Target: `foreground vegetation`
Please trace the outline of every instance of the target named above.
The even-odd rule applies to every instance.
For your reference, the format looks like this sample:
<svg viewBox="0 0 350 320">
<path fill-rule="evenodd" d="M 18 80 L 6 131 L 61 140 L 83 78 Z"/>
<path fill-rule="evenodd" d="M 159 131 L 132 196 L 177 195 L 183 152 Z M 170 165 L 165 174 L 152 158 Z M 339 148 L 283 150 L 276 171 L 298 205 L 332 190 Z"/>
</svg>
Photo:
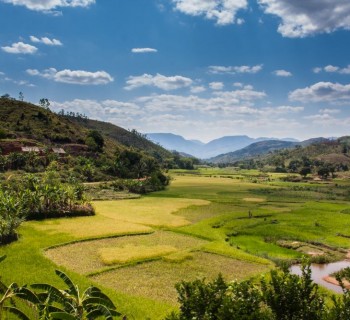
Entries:
<svg viewBox="0 0 350 320">
<path fill-rule="evenodd" d="M 226 284 L 236 279 L 240 281 L 252 278 L 255 284 L 259 283 L 260 276 L 268 273 L 275 263 L 300 261 L 303 255 L 308 255 L 310 259 L 328 261 L 344 259 L 350 246 L 348 218 L 349 210 L 349 180 L 345 175 L 331 180 L 290 182 L 285 174 L 268 174 L 257 171 L 239 170 L 232 168 L 218 169 L 204 168 L 193 171 L 172 172 L 173 181 L 166 190 L 153 193 L 138 199 L 101 201 L 93 202 L 96 216 L 53 219 L 24 222 L 19 229 L 19 241 L 0 248 L 0 255 L 6 254 L 7 258 L 1 265 L 3 283 L 8 284 L 15 280 L 20 286 L 32 283 L 49 283 L 57 287 L 60 283 L 55 276 L 56 265 L 81 287 L 88 287 L 92 284 L 102 288 L 115 304 L 119 312 L 135 319 L 164 319 L 169 312 L 178 310 L 177 295 L 174 285 L 181 280 L 192 282 L 205 277 L 210 283 L 216 279 L 218 273 L 222 272 Z M 326 305 L 330 301 L 326 293 Z M 123 259 L 116 259 L 123 253 Z"/>
<path fill-rule="evenodd" d="M 333 320 L 348 319 L 350 315 L 350 291 L 346 288 L 341 276 L 349 277 L 350 268 L 337 277 L 341 283 L 343 291 L 343 297 L 331 296 L 332 303 L 326 303 L 325 295 L 319 292 L 318 285 L 314 284 L 311 278 L 310 265 L 303 261 L 302 276 L 290 274 L 287 267 L 271 271 L 268 279 L 262 278 L 258 284 L 250 280 L 239 282 L 233 282 L 227 283 L 220 275 L 214 281 L 207 283 L 203 280 L 196 280 L 192 282 L 181 282 L 176 285 L 179 296 L 180 312 L 171 314 L 165 319 L 170 320 L 205 319 L 210 320 L 238 319 L 243 320 L 288 320 L 292 319 L 299 320 L 305 319 L 316 320 Z"/>
</svg>

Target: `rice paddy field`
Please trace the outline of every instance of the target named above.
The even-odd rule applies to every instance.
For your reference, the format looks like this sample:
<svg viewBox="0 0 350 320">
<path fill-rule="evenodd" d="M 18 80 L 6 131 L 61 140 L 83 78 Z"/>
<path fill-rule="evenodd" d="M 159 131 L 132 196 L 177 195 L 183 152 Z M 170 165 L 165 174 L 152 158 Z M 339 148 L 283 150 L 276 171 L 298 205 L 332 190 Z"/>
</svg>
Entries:
<svg viewBox="0 0 350 320">
<path fill-rule="evenodd" d="M 329 181 L 308 180 L 299 182 L 286 182 L 283 174 L 268 174 L 257 171 L 239 170 L 232 168 L 204 168 L 193 171 L 173 171 L 171 184 L 168 189 L 135 199 L 94 201 L 97 216 L 58 219 L 25 222 L 20 229 L 20 240 L 0 248 L 0 255 L 6 254 L 7 258 L 0 266 L 0 274 L 5 283 L 15 282 L 22 284 L 40 282 L 48 282 L 58 286 L 62 285 L 54 274 L 55 269 L 64 270 L 82 289 L 93 283 L 105 291 L 114 301 L 119 311 L 132 319 L 163 319 L 168 313 L 177 308 L 176 292 L 174 286 L 178 281 L 200 278 L 213 279 L 221 272 L 227 280 L 240 280 L 264 275 L 281 260 L 295 261 L 304 255 L 327 261 L 341 260 L 346 256 L 350 247 L 350 178 L 345 176 Z M 111 199 L 119 199 L 117 195 Z"/>
</svg>

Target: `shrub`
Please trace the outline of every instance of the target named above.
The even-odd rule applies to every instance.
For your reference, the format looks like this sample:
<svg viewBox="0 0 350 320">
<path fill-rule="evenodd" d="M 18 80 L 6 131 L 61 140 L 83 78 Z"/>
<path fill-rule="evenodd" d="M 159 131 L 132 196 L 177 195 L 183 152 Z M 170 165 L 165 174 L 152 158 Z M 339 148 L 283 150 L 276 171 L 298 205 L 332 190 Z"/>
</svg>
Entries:
<svg viewBox="0 0 350 320">
<path fill-rule="evenodd" d="M 261 283 L 261 287 L 263 294 L 263 300 L 272 311 L 276 319 L 281 320 L 301 319 L 306 320 L 312 320 L 323 319 L 325 312 L 324 299 L 325 298 L 318 293 L 318 285 L 312 282 L 310 265 L 304 261 L 302 267 L 302 275 L 301 277 L 291 274 L 286 266 L 281 269 L 283 270 L 273 270 L 269 273 L 271 278 L 269 282 L 262 280 Z"/>
</svg>

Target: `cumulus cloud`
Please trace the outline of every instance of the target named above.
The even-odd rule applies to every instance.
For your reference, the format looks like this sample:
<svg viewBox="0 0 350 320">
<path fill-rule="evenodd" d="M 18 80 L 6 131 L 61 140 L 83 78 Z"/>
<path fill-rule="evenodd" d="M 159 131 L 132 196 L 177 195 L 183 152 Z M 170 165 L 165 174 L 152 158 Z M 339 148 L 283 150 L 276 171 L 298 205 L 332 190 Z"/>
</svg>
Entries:
<svg viewBox="0 0 350 320">
<path fill-rule="evenodd" d="M 310 36 L 321 33 L 329 33 L 339 29 L 350 29 L 350 2 L 347 0 L 292 0 L 258 0 L 258 2 L 263 8 L 266 13 L 278 16 L 282 21 L 278 28 L 278 32 L 282 34 L 284 37 L 299 38 Z"/>
<path fill-rule="evenodd" d="M 38 11 L 49 12 L 55 9 L 62 7 L 87 7 L 95 3 L 95 0 L 1 0 L 2 2 L 20 6 L 24 6 L 29 9 L 32 10 Z"/>
<path fill-rule="evenodd" d="M 28 44 L 21 42 L 17 42 L 19 43 L 14 43 L 10 46 L 5 46 L 0 48 L 5 52 L 13 54 L 33 54 L 37 52 L 38 48 L 29 44 Z"/>
<path fill-rule="evenodd" d="M 224 88 L 224 84 L 221 82 L 211 82 L 210 84 L 209 82 L 209 87 L 213 90 L 222 90 Z"/>
<path fill-rule="evenodd" d="M 319 112 L 323 114 L 325 113 L 328 114 L 335 114 L 340 113 L 340 110 L 338 109 L 332 109 L 326 108 L 324 109 L 320 109 Z"/>
<path fill-rule="evenodd" d="M 209 73 L 216 74 L 234 74 L 243 73 L 254 74 L 259 72 L 262 70 L 263 66 L 261 63 L 260 65 L 250 66 L 242 65 L 244 66 L 209 66 Z"/>
<path fill-rule="evenodd" d="M 193 82 L 192 79 L 185 77 L 177 75 L 168 77 L 160 74 L 152 75 L 148 74 L 144 74 L 140 76 L 131 76 L 127 79 L 125 89 L 128 90 L 133 90 L 133 89 L 145 86 L 150 86 L 158 88 L 166 91 L 178 89 L 191 86 Z"/>
<path fill-rule="evenodd" d="M 350 65 L 347 66 L 343 68 L 338 66 L 328 65 L 327 66 L 320 68 L 322 67 L 317 67 L 313 69 L 314 74 L 315 73 L 319 73 L 323 71 L 329 73 L 347 74 L 350 74 Z"/>
<path fill-rule="evenodd" d="M 50 46 L 61 46 L 63 45 L 61 41 L 53 38 L 54 39 L 49 39 L 48 37 L 44 37 L 38 38 L 34 36 L 30 36 L 30 40 L 35 43 L 41 43 Z"/>
<path fill-rule="evenodd" d="M 235 23 L 241 24 L 245 21 L 239 17 L 237 20 L 236 16 L 238 11 L 243 9 L 247 9 L 248 5 L 248 0 L 171 0 L 175 5 L 176 10 L 188 15 L 195 16 L 203 16 L 208 19 L 215 20 L 217 25 L 226 25 Z"/>
<path fill-rule="evenodd" d="M 282 69 L 280 70 L 276 70 L 272 73 L 275 75 L 281 77 L 291 77 L 292 75 L 292 73 L 288 71 Z"/>
<path fill-rule="evenodd" d="M 231 91 L 215 91 L 212 97 L 206 98 L 201 98 L 195 95 L 186 96 L 180 95 L 174 95 L 164 94 L 141 97 L 136 100 L 136 103 L 141 104 L 150 112 L 164 112 L 176 110 L 183 112 L 193 112 L 206 114 L 209 112 L 216 116 L 224 114 L 253 114 L 258 112 L 256 108 L 252 108 L 254 105 L 254 101 L 263 99 L 267 95 L 263 92 L 255 90 L 252 88 L 243 89 Z"/>
<path fill-rule="evenodd" d="M 344 85 L 338 83 L 326 82 L 319 82 L 308 87 L 292 91 L 289 95 L 289 99 L 291 100 L 305 102 L 331 102 L 335 103 L 340 102 L 350 101 L 350 84 Z"/>
<path fill-rule="evenodd" d="M 135 119 L 138 119 L 145 114 L 144 113 L 141 108 L 137 105 L 131 102 L 126 102 L 114 100 L 106 100 L 98 101 L 100 100 L 78 99 L 73 99 L 75 100 L 61 102 L 51 101 L 50 107 L 53 111 L 58 112 L 62 110 L 78 112 L 86 115 L 90 118 L 113 123 L 118 124 L 124 127 L 134 127 Z"/>
<path fill-rule="evenodd" d="M 192 86 L 190 89 L 191 93 L 195 93 L 193 94 L 200 93 L 206 91 L 205 87 L 201 86 Z"/>
<path fill-rule="evenodd" d="M 41 73 L 38 69 L 29 69 L 26 71 L 29 75 L 34 76 L 38 76 L 58 82 L 71 84 L 88 85 L 102 85 L 107 84 L 114 81 L 111 75 L 104 71 L 91 72 L 82 70 L 73 70 L 67 69 L 59 71 L 54 68 L 44 69 Z"/>
<path fill-rule="evenodd" d="M 134 48 L 130 51 L 133 53 L 154 53 L 158 52 L 158 50 L 153 48 Z"/>
</svg>

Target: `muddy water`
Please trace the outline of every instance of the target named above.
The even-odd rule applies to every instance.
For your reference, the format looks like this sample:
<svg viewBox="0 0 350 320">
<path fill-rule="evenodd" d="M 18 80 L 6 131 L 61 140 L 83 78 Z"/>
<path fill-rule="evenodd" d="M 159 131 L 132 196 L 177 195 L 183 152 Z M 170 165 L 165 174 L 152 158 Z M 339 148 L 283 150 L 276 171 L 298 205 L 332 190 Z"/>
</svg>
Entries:
<svg viewBox="0 0 350 320">
<path fill-rule="evenodd" d="M 312 264 L 311 267 L 312 274 L 312 278 L 314 282 L 327 288 L 333 291 L 338 293 L 342 293 L 342 291 L 341 287 L 330 283 L 322 279 L 327 276 L 328 276 L 333 273 L 339 271 L 344 268 L 349 267 L 350 267 L 350 261 L 344 260 L 345 261 L 333 262 L 335 263 L 321 264 Z M 302 275 L 300 265 L 295 265 L 290 268 L 292 274 Z"/>
</svg>

